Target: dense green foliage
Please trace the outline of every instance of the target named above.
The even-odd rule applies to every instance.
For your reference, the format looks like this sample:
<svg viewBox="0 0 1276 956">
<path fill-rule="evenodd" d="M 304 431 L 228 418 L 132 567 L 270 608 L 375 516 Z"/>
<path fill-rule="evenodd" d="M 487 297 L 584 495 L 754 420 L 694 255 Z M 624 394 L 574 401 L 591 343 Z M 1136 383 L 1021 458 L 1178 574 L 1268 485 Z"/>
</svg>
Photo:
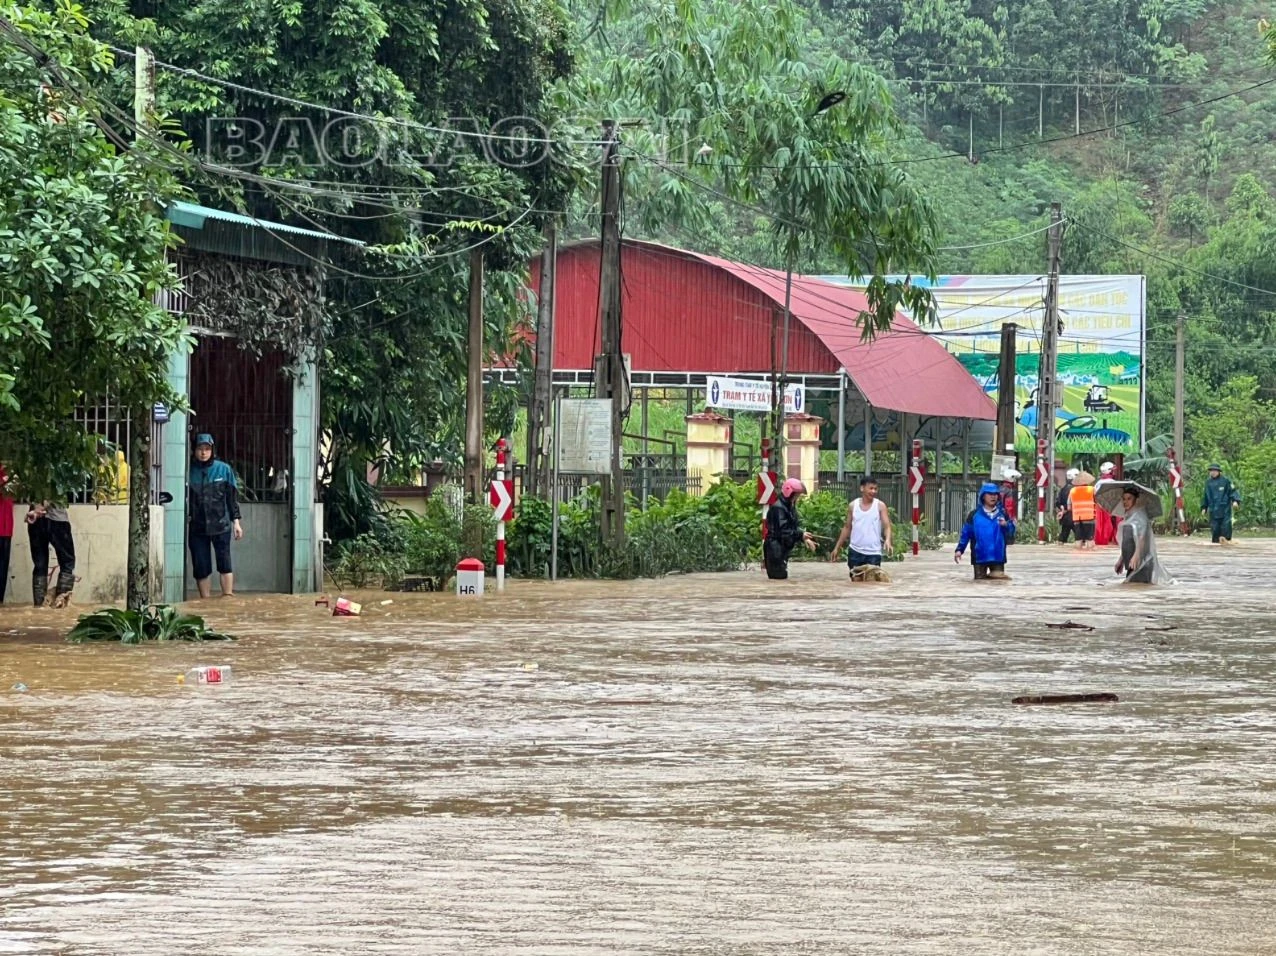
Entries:
<svg viewBox="0 0 1276 956">
<path fill-rule="evenodd" d="M 470 248 L 482 248 L 486 258 L 486 332 L 488 348 L 503 352 L 527 309 L 520 293 L 526 258 L 536 250 L 540 224 L 564 203 L 574 172 L 564 161 L 528 161 L 510 152 L 524 144 L 482 134 L 517 135 L 521 124 L 534 137 L 554 125 L 545 92 L 571 68 L 567 19 L 557 3 L 508 0 L 451 0 L 425 5 L 405 0 L 319 0 L 303 4 L 256 0 L 92 0 L 85 5 L 98 21 L 97 32 L 124 47 L 147 43 L 160 61 L 201 75 L 160 67 L 157 103 L 180 123 L 199 160 L 181 168 L 202 201 L 262 217 L 360 239 L 371 248 L 332 264 L 325 292 L 329 326 L 322 331 L 322 427 L 330 438 L 322 464 L 330 532 L 340 540 L 371 529 L 378 512 L 365 480 L 369 461 L 404 470 L 436 458 L 458 462 L 464 401 L 466 306 Z M 508 427 L 508 397 L 492 395 L 491 437 Z M 132 95 L 131 62 L 114 77 L 116 96 L 125 103 Z"/>
<path fill-rule="evenodd" d="M 181 614 L 171 605 L 151 605 L 140 611 L 136 611 L 108 608 L 80 617 L 76 625 L 66 636 L 70 643 L 90 643 L 117 642 L 125 644 L 178 641 L 183 642 L 227 641 L 235 638 L 208 628 L 201 617 L 189 614 Z"/>
<path fill-rule="evenodd" d="M 111 53 L 87 34 L 87 22 L 73 6 L 60 0 L 49 13 L 36 6 L 0 5 L 8 29 L 0 48 L 0 322 L 0 455 L 24 496 L 60 500 L 83 487 L 98 465 L 96 438 L 68 425 L 77 404 L 109 394 L 125 408 L 172 400 L 164 381 L 170 355 L 185 347 L 185 322 L 153 304 L 155 294 L 176 284 L 164 257 L 171 239 L 159 209 L 178 190 L 170 173 L 153 165 L 146 146 L 126 151 L 119 130 L 101 119 L 94 89 L 112 65 Z M 52 65 L 41 69 L 37 57 L 51 55 Z"/>
</svg>

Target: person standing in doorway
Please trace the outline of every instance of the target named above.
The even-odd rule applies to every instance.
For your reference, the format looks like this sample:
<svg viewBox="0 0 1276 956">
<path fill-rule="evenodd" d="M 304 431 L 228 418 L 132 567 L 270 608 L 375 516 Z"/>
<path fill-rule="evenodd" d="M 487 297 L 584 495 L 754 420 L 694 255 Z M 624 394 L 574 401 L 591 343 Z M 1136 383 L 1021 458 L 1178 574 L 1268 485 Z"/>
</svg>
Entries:
<svg viewBox="0 0 1276 956">
<path fill-rule="evenodd" d="M 1210 516 L 1212 542 L 1216 544 L 1230 544 L 1232 539 L 1233 511 L 1239 507 L 1240 497 L 1231 480 L 1222 474 L 1221 466 L 1213 462 L 1209 467 L 1209 477 L 1204 488 L 1201 509 L 1201 514 Z"/>
<path fill-rule="evenodd" d="M 211 579 L 214 555 L 223 597 L 233 596 L 233 575 L 230 546 L 232 538 L 239 541 L 243 536 L 235 476 L 230 466 L 215 457 L 215 446 L 211 434 L 203 433 L 196 437 L 195 456 L 189 480 L 187 502 L 189 546 L 193 573 L 200 597 L 205 600 L 211 596 Z"/>
<path fill-rule="evenodd" d="M 1065 545 L 1075 532 L 1069 497 L 1075 479 L 1079 473 L 1079 468 L 1070 468 L 1066 473 L 1066 481 L 1057 494 L 1055 502 L 1056 512 L 1060 527 L 1058 542 Z"/>
<path fill-rule="evenodd" d="M 49 579 L 49 547 L 53 548 L 58 561 L 58 573 L 53 607 L 65 607 L 70 601 L 75 581 L 76 560 L 73 536 L 67 508 L 55 505 L 46 500 L 38 505 L 30 504 L 26 519 L 33 567 L 32 590 L 34 607 L 42 607 L 46 602 Z"/>
<path fill-rule="evenodd" d="M 855 568 L 865 566 L 881 567 L 883 554 L 892 552 L 892 527 L 887 506 L 877 498 L 879 486 L 877 480 L 871 476 L 865 476 L 860 481 L 861 496 L 848 504 L 846 521 L 834 546 L 829 561 L 836 561 L 842 547 L 849 541 L 848 565 L 853 577 Z"/>
<path fill-rule="evenodd" d="M 14 499 L 7 494 L 9 478 L 4 466 L 0 463 L 0 604 L 3 604 L 8 584 L 12 537 L 14 529 Z"/>
</svg>

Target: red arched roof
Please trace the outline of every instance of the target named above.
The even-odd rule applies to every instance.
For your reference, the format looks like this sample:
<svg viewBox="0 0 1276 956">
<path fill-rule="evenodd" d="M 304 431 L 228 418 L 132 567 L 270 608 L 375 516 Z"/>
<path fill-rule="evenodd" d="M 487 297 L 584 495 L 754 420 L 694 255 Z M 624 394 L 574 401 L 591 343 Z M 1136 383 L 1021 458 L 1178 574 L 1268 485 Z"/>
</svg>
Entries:
<svg viewBox="0 0 1276 956">
<path fill-rule="evenodd" d="M 648 242 L 625 239 L 622 249 L 623 351 L 630 354 L 633 371 L 730 374 L 771 372 L 771 323 L 778 312 L 782 319 L 785 296 L 785 273 Z M 793 276 L 788 368 L 791 374 L 835 374 L 844 367 L 853 385 L 875 407 L 913 414 L 995 420 L 996 406 L 954 356 L 903 314 L 898 314 L 890 331 L 863 342 L 858 318 L 868 308 L 864 293 L 808 276 Z M 600 243 L 593 239 L 560 248 L 557 265 L 554 367 L 560 370 L 588 370 L 599 348 L 598 307 Z M 532 286 L 539 291 L 539 258 L 532 263 Z"/>
</svg>

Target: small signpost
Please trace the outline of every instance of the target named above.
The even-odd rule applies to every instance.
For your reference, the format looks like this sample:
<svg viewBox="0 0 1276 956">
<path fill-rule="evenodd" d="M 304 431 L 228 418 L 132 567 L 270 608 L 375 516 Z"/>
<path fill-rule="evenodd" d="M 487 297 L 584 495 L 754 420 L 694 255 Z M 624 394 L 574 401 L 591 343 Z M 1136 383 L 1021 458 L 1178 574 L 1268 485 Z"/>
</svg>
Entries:
<svg viewBox="0 0 1276 956">
<path fill-rule="evenodd" d="M 1046 544 L 1046 528 L 1045 523 L 1047 490 L 1049 482 L 1049 474 L 1046 462 L 1047 443 L 1045 439 L 1039 439 L 1037 445 L 1037 459 L 1036 480 L 1038 496 L 1038 544 Z"/>
<path fill-rule="evenodd" d="M 912 554 L 917 557 L 920 552 L 919 536 L 920 516 L 920 503 L 925 481 L 924 466 L 922 460 L 922 441 L 914 439 L 912 443 L 912 462 L 909 471 L 909 489 L 912 496 Z"/>
<path fill-rule="evenodd" d="M 497 442 L 496 461 L 497 474 L 490 487 L 489 500 L 493 510 L 496 523 L 496 579 L 498 592 L 503 590 L 506 552 L 505 533 L 505 523 L 513 518 L 514 498 L 514 480 L 505 478 L 506 451 L 507 443 L 503 437 Z"/>
<path fill-rule="evenodd" d="M 1183 484 L 1183 477 L 1176 460 L 1175 449 L 1167 449 L 1167 456 L 1169 460 L 1169 474 L 1171 485 L 1174 490 L 1176 512 L 1179 523 L 1180 534 L 1185 536 L 1189 534 L 1189 528 L 1185 515 L 1182 490 Z"/>
</svg>

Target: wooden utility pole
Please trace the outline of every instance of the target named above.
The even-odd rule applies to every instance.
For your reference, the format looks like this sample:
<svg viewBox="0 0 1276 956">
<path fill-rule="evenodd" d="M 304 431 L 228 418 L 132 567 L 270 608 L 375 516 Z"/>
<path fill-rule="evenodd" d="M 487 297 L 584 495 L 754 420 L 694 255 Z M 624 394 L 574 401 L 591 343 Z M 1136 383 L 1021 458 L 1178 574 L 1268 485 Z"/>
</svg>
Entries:
<svg viewBox="0 0 1276 956">
<path fill-rule="evenodd" d="M 603 542 L 617 548 L 624 543 L 624 488 L 621 462 L 624 408 L 626 394 L 625 369 L 623 363 L 620 270 L 621 244 L 619 218 L 621 195 L 621 175 L 619 145 L 615 120 L 603 122 L 602 191 L 602 255 L 599 294 L 599 308 L 601 320 L 601 352 L 595 364 L 595 377 L 598 398 L 611 398 L 611 474 L 603 483 L 601 531 Z"/>
<path fill-rule="evenodd" d="M 484 344 L 483 325 L 483 312 L 484 254 L 480 247 L 470 251 L 468 340 L 468 368 L 466 402 L 466 421 L 464 455 L 464 489 L 467 501 L 473 505 L 483 501 L 483 349 Z"/>
<path fill-rule="evenodd" d="M 1185 391 L 1185 333 L 1186 315 L 1180 311 L 1177 317 L 1176 331 L 1175 380 L 1174 430 L 1173 439 L 1175 452 L 1181 462 L 1187 462 L 1184 447 Z"/>
<path fill-rule="evenodd" d="M 152 405 L 139 403 L 130 409 L 129 447 L 128 534 L 126 578 L 126 605 L 129 610 L 141 611 L 151 603 L 150 584 L 150 533 L 151 469 L 150 450 Z M 145 137 L 152 128 L 156 99 L 154 59 L 149 48 L 138 46 L 135 51 L 135 138 Z"/>
<path fill-rule="evenodd" d="M 1003 454 L 1008 446 L 1013 448 L 1015 437 L 1016 365 L 1016 346 L 1018 325 L 1014 323 L 1003 323 L 1001 328 L 1000 355 L 998 377 L 998 401 L 994 448 L 996 454 Z"/>
<path fill-rule="evenodd" d="M 540 263 L 540 287 L 537 316 L 534 384 L 529 419 L 527 470 L 525 474 L 525 494 L 537 495 L 549 487 L 552 388 L 557 239 L 555 223 L 551 220 L 544 226 L 544 243 Z"/>
<path fill-rule="evenodd" d="M 1058 339 L 1060 328 L 1058 293 L 1063 226 L 1060 203 L 1051 203 L 1048 237 L 1048 278 L 1043 326 L 1041 363 L 1039 376 L 1037 438 L 1046 442 L 1046 464 L 1049 474 L 1053 475 L 1055 458 L 1055 428 L 1056 412 L 1061 395 L 1057 375 Z"/>
</svg>

